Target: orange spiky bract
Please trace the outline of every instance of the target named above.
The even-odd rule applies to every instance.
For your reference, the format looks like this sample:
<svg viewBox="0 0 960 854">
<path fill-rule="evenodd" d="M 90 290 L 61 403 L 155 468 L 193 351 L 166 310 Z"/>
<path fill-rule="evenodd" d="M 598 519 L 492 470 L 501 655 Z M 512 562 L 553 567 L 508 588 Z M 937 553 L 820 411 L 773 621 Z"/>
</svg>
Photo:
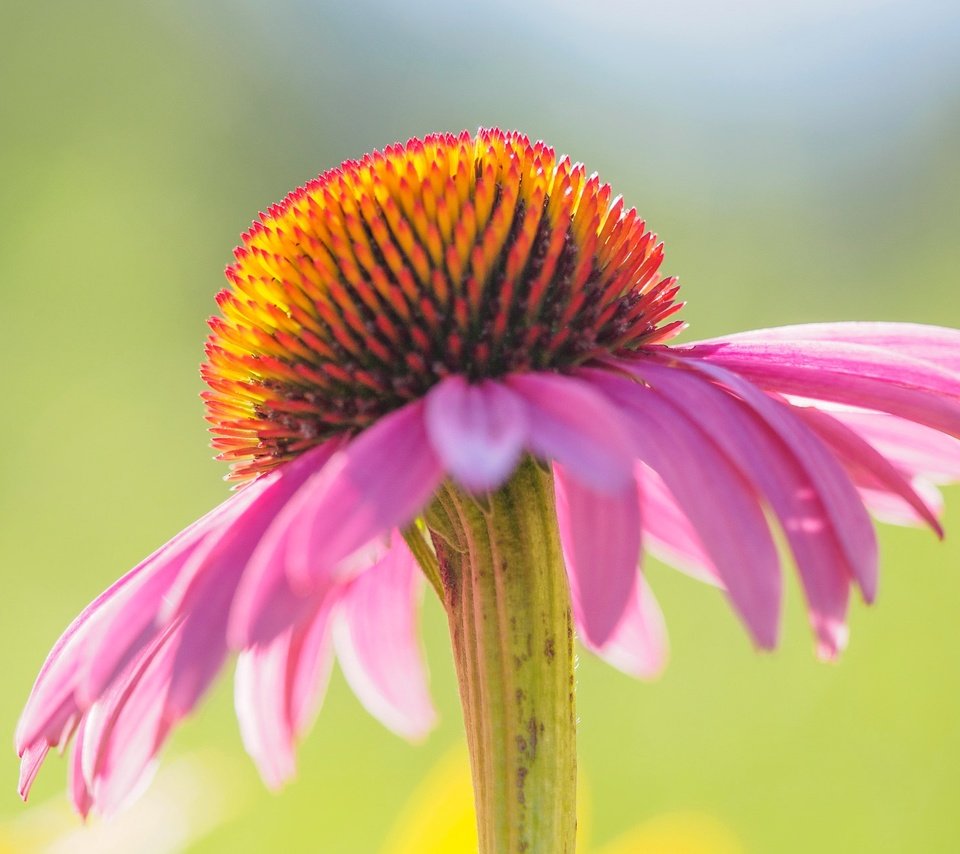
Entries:
<svg viewBox="0 0 960 854">
<path fill-rule="evenodd" d="M 675 279 L 658 276 L 663 250 L 633 209 L 627 210 L 608 185 L 541 142 L 532 143 L 524 135 L 491 129 L 457 135 L 439 134 L 387 147 L 324 173 L 270 208 L 244 235 L 226 275 L 230 285 L 216 297 L 222 316 L 212 318 L 202 375 L 209 388 L 204 397 L 219 458 L 233 463 L 230 479 L 243 480 L 256 475 L 334 435 L 355 433 L 390 411 L 418 397 L 446 375 L 461 374 L 472 380 L 529 370 L 568 371 L 600 355 L 622 353 L 671 338 L 684 324 L 664 321 L 677 311 Z"/>
</svg>

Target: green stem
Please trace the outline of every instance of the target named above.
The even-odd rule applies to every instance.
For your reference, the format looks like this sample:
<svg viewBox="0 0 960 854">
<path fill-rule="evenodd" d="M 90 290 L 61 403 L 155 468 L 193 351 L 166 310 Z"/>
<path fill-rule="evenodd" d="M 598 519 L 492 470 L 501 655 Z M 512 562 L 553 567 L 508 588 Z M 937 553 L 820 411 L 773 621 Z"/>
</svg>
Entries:
<svg viewBox="0 0 960 854">
<path fill-rule="evenodd" d="M 555 854 L 574 851 L 576 828 L 576 779 L 573 636 L 568 589 L 558 536 L 551 476 L 527 459 L 503 488 L 479 501 L 449 485 L 444 487 L 427 515 L 438 561 L 459 683 L 472 768 L 481 854 L 516 852 Z"/>
</svg>

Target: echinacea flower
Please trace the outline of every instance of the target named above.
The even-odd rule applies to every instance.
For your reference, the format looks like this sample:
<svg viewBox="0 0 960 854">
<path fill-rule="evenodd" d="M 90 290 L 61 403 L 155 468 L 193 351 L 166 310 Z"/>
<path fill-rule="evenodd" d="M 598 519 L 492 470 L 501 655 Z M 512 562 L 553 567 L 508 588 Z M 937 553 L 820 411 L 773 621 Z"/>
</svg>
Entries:
<svg viewBox="0 0 960 854">
<path fill-rule="evenodd" d="M 783 573 L 770 522 L 781 528 L 803 587 L 819 653 L 828 658 L 842 649 L 851 586 L 869 603 L 877 590 L 877 544 L 868 508 L 901 523 L 923 522 L 939 534 L 937 482 L 960 476 L 960 331 L 899 323 L 816 324 L 755 331 L 682 346 L 668 343 L 681 329 L 675 279 L 659 275 L 663 246 L 600 178 L 519 134 L 484 129 L 476 135 L 437 135 L 386 148 L 321 175 L 271 209 L 242 237 L 207 345 L 205 401 L 216 447 L 242 486 L 229 499 L 165 544 L 88 606 L 54 646 L 36 682 L 17 730 L 24 796 L 49 748 L 74 743 L 68 780 L 77 810 L 111 813 L 140 785 L 173 726 L 193 710 L 233 651 L 238 653 L 236 701 L 245 743 L 268 783 L 277 787 L 294 772 L 293 745 L 312 720 L 334 654 L 368 711 L 405 737 L 421 737 L 434 721 L 414 624 L 420 580 L 426 575 L 447 610 L 460 681 L 484 850 L 571 850 L 574 788 L 573 629 L 586 647 L 635 676 L 655 675 L 666 652 L 662 617 L 637 568 L 645 546 L 722 589 L 758 648 L 777 644 Z"/>
</svg>

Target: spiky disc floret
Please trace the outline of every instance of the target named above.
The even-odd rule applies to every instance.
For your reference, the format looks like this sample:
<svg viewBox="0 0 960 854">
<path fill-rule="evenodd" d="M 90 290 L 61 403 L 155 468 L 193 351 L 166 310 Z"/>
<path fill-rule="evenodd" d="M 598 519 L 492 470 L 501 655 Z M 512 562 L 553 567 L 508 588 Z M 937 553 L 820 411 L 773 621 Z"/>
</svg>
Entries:
<svg viewBox="0 0 960 854">
<path fill-rule="evenodd" d="M 661 323 L 678 309 L 675 279 L 658 276 L 663 249 L 632 209 L 583 167 L 520 134 L 483 129 L 476 135 L 434 135 L 391 146 L 326 172 L 275 205 L 245 233 L 226 274 L 231 285 L 216 297 L 223 316 L 212 318 L 202 375 L 210 390 L 204 394 L 218 457 L 233 462 L 232 479 L 248 478 L 336 434 L 357 432 L 384 414 L 420 396 L 445 375 L 460 374 L 474 380 L 528 370 L 567 371 L 600 354 L 624 352 L 671 337 L 682 323 Z"/>
</svg>

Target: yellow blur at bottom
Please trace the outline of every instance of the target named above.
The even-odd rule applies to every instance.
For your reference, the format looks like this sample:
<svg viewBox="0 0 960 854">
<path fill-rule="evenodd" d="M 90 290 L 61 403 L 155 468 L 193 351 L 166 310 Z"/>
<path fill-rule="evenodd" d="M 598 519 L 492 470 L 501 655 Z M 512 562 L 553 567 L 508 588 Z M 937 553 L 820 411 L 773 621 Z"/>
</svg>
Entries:
<svg viewBox="0 0 960 854">
<path fill-rule="evenodd" d="M 434 768 L 414 791 L 384 845 L 381 854 L 476 854 L 478 845 L 467 751 L 461 748 L 450 753 Z M 743 854 L 745 849 L 731 829 L 713 816 L 689 811 L 668 813 L 643 822 L 612 842 L 598 848 L 590 846 L 585 806 L 588 802 L 582 787 L 577 796 L 580 807 L 578 819 L 578 851 L 582 854 Z"/>
</svg>

